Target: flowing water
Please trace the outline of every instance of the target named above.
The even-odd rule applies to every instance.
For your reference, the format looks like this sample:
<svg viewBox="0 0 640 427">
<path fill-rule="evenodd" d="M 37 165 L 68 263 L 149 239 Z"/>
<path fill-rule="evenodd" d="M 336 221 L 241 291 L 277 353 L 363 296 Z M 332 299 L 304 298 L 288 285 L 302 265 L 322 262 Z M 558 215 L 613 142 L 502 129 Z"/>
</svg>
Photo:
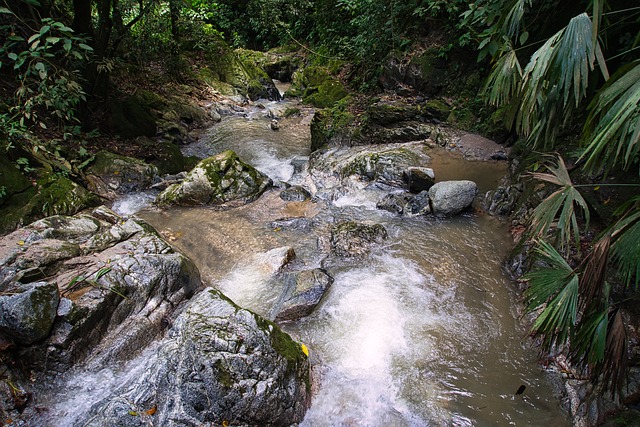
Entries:
<svg viewBox="0 0 640 427">
<path fill-rule="evenodd" d="M 445 220 L 400 217 L 375 209 L 375 203 L 385 193 L 373 188 L 351 188 L 336 193 L 334 197 L 304 202 L 283 202 L 274 188 L 252 204 L 230 210 L 206 208 L 173 208 L 162 211 L 147 210 L 139 213 L 198 264 L 204 279 L 220 289 L 238 304 L 268 317 L 281 290 L 270 278 L 271 272 L 261 266 L 261 254 L 281 246 L 294 247 L 298 262 L 309 268 L 323 266 L 336 280 L 313 314 L 299 321 L 282 325 L 284 330 L 308 346 L 314 367 L 314 395 L 303 426 L 401 426 L 568 425 L 545 375 L 537 365 L 535 351 L 525 343 L 526 332 L 518 322 L 517 298 L 500 267 L 512 243 L 504 224 L 476 212 Z M 232 148 L 244 159 L 277 181 L 302 182 L 309 153 L 308 115 L 281 120 L 278 132 L 268 128 L 272 115 L 281 115 L 285 102 L 251 110 L 246 116 L 227 117 L 197 143 L 187 148 L 187 154 L 209 155 Z M 323 263 L 322 241 L 331 223 L 345 219 L 385 225 L 390 238 L 364 261 Z M 482 192 L 496 186 L 506 166 L 487 162 L 466 162 L 450 153 L 434 154 L 433 166 L 437 179 L 475 179 Z M 309 219 L 304 228 L 279 227 L 274 220 L 301 216 Z M 522 384 L 527 387 L 523 395 L 513 395 Z"/>
</svg>

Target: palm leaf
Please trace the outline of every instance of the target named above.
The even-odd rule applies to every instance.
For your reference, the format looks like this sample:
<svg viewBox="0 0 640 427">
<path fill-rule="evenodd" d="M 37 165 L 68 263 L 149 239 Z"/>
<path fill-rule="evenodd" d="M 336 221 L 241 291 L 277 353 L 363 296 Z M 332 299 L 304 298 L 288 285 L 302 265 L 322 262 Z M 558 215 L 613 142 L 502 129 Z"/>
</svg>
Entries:
<svg viewBox="0 0 640 427">
<path fill-rule="evenodd" d="M 502 26 L 502 30 L 509 38 L 513 38 L 515 36 L 519 33 L 522 20 L 525 10 L 525 6 L 531 6 L 532 0 L 517 0 L 514 4 L 509 10 Z"/>
<path fill-rule="evenodd" d="M 571 116 L 573 111 L 586 95 L 590 72 L 594 70 L 594 65 L 598 52 L 601 52 L 598 41 L 592 39 L 593 25 L 588 15 L 584 13 L 571 19 L 568 25 L 549 38 L 531 57 L 523 72 L 522 99 L 516 125 L 520 133 L 526 136 L 535 147 L 552 145 L 559 130 Z"/>
<path fill-rule="evenodd" d="M 584 136 L 587 141 L 587 145 L 581 159 L 585 160 L 587 169 L 593 170 L 603 165 L 609 170 L 619 164 L 627 170 L 638 158 L 640 147 L 640 59 L 617 71 L 598 94 L 589 107 L 589 113 L 584 130 Z"/>
<path fill-rule="evenodd" d="M 627 350 L 627 336 L 620 310 L 615 310 L 610 316 L 607 334 L 605 353 L 603 361 L 597 367 L 594 373 L 594 381 L 601 375 L 604 388 L 610 390 L 613 397 L 624 381 L 628 359 Z"/>
<path fill-rule="evenodd" d="M 620 220 L 614 225 L 611 238 L 615 239 L 612 245 L 613 258 L 621 275 L 627 287 L 633 282 L 637 291 L 640 280 L 640 207 L 636 206 L 634 210 Z"/>
<path fill-rule="evenodd" d="M 576 321 L 578 310 L 578 276 L 557 251 L 549 244 L 543 241 L 539 241 L 536 251 L 539 257 L 547 266 L 534 269 L 523 278 L 529 282 L 529 287 L 525 293 L 525 297 L 527 301 L 527 310 L 534 311 L 542 308 L 531 329 L 534 336 L 543 336 L 543 344 L 545 348 L 550 348 L 554 345 L 561 345 L 565 344 Z"/>
<path fill-rule="evenodd" d="M 522 70 L 516 54 L 511 43 L 507 42 L 503 48 L 505 52 L 496 62 L 491 73 L 487 79 L 482 93 L 491 105 L 500 106 L 510 103 L 513 98 L 517 93 L 522 79 Z"/>
<path fill-rule="evenodd" d="M 607 338 L 609 315 L 609 307 L 605 300 L 605 305 L 599 309 L 600 303 L 593 304 L 592 308 L 583 316 L 571 341 L 571 356 L 574 361 L 578 363 L 582 363 L 586 361 L 589 365 L 593 366 L 603 361 L 605 357 Z"/>
<path fill-rule="evenodd" d="M 555 227 L 557 231 L 556 241 L 560 248 L 567 248 L 572 240 L 577 244 L 580 240 L 576 211 L 576 205 L 581 209 L 587 227 L 590 219 L 589 210 L 586 202 L 572 182 L 565 164 L 561 156 L 557 156 L 557 161 L 549 161 L 545 166 L 552 173 L 530 173 L 533 178 L 551 183 L 561 187 L 545 199 L 536 207 L 530 220 L 529 232 L 533 238 L 540 238 L 546 235 L 551 228 Z"/>
<path fill-rule="evenodd" d="M 584 269 L 580 285 L 581 309 L 586 311 L 587 306 L 602 300 L 604 296 L 605 282 L 606 275 L 609 262 L 609 257 L 611 242 L 611 238 L 610 234 L 605 234 L 595 243 L 593 248 L 583 261 Z"/>
</svg>

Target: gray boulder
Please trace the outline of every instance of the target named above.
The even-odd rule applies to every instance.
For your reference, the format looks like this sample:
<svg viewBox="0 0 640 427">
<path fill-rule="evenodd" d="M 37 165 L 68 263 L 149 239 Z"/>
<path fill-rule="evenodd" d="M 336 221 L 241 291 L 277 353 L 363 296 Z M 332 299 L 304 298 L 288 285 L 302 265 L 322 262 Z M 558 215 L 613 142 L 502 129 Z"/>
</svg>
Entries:
<svg viewBox="0 0 640 427">
<path fill-rule="evenodd" d="M 437 216 L 452 216 L 462 211 L 471 205 L 477 193 L 477 186 L 474 182 L 466 180 L 458 181 L 445 181 L 437 183 L 429 189 L 429 196 L 431 203 L 433 214 Z"/>
<path fill-rule="evenodd" d="M 187 206 L 220 204 L 232 201 L 248 202 L 259 196 L 273 183 L 268 177 L 240 160 L 234 151 L 229 150 L 201 161 L 188 173 L 182 182 L 170 186 L 159 195 L 156 202 L 161 205 L 180 205 Z"/>
<path fill-rule="evenodd" d="M 164 318 L 172 313 L 178 303 L 192 295 L 201 284 L 198 270 L 190 260 L 175 251 L 146 223 L 138 219 L 125 219 L 106 208 L 100 206 L 91 213 L 72 217 L 56 216 L 39 220 L 0 239 L 0 290 L 4 293 L 19 288 L 27 291 L 3 300 L 3 331 L 23 347 L 30 345 L 24 361 L 36 366 L 46 365 L 47 371 L 64 371 L 77 362 L 90 360 L 98 366 L 105 361 L 126 360 L 158 336 L 164 327 Z M 34 324 L 33 315 L 38 319 L 32 332 L 27 326 Z M 15 299 L 21 302 L 17 305 L 7 305 Z M 39 283 L 46 280 L 49 285 Z"/>
<path fill-rule="evenodd" d="M 125 426 L 125 420 L 139 418 L 134 425 L 144 425 L 142 417 L 132 417 L 130 413 L 141 414 L 150 408 L 155 408 L 152 424 L 166 426 L 205 425 L 250 425 L 283 426 L 292 425 L 302 420 L 310 397 L 309 363 L 299 344 L 295 342 L 277 326 L 253 313 L 237 306 L 217 291 L 209 287 L 196 296 L 177 319 L 155 358 L 150 358 L 143 375 L 115 392 L 116 397 L 97 405 L 91 412 L 93 416 L 84 426 Z"/>
<path fill-rule="evenodd" d="M 26 285 L 19 284 L 6 290 L 6 295 L 0 295 L 0 330 L 21 345 L 28 345 L 38 341 L 48 336 L 56 316 L 57 309 L 60 298 L 57 287 L 55 283 L 37 282 Z"/>
<path fill-rule="evenodd" d="M 280 303 L 276 305 L 274 312 L 275 321 L 289 321 L 296 320 L 311 314 L 333 282 L 334 279 L 322 269 L 312 269 L 293 274 L 287 276 L 285 288 Z"/>
<path fill-rule="evenodd" d="M 387 232 L 383 225 L 377 224 L 371 225 L 358 223 L 350 221 L 346 221 L 338 224 L 331 229 L 330 243 L 331 247 L 331 252 L 335 255 L 346 258 L 363 256 L 369 253 L 373 245 L 381 243 L 388 237 Z"/>
</svg>

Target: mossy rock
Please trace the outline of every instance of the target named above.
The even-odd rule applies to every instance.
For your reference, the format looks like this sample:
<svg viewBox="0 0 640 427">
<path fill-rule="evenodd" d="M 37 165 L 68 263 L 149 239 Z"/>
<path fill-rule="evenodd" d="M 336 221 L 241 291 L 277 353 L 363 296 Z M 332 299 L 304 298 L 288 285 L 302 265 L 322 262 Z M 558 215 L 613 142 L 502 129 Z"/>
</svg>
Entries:
<svg viewBox="0 0 640 427">
<path fill-rule="evenodd" d="M 43 217 L 54 215 L 73 215 L 82 210 L 98 204 L 97 197 L 78 184 L 65 177 L 44 171 L 36 181 L 35 186 L 30 186 L 25 192 L 13 194 L 0 209 L 0 233 L 4 234 L 19 226 L 28 224 Z"/>
<path fill-rule="evenodd" d="M 440 99 L 436 98 L 428 100 L 425 104 L 425 110 L 436 118 L 440 120 L 446 120 L 449 115 L 451 111 L 452 107 L 442 100 Z"/>
<path fill-rule="evenodd" d="M 352 126 L 356 117 L 340 104 L 333 108 L 321 110 L 316 112 L 310 124 L 311 144 L 311 152 L 315 151 L 325 146 L 333 143 L 340 144 L 349 144 L 355 137 L 354 133 L 357 129 Z"/>
<path fill-rule="evenodd" d="M 334 106 L 339 101 L 346 97 L 348 93 L 340 81 L 331 75 L 326 68 L 318 66 L 310 66 L 296 72 L 293 76 L 291 88 L 287 91 L 286 96 L 301 97 L 304 102 L 320 108 L 325 108 Z"/>
<path fill-rule="evenodd" d="M 102 197 L 109 199 L 113 199 L 119 194 L 142 190 L 149 187 L 158 173 L 157 167 L 140 160 L 105 151 L 101 151 L 96 154 L 94 162 L 87 167 L 86 174 L 89 189 Z"/>
<path fill-rule="evenodd" d="M 232 201 L 239 201 L 248 202 L 261 195 L 272 182 L 269 178 L 251 166 L 241 161 L 235 152 L 229 150 L 200 161 L 188 174 L 182 183 L 171 185 L 158 196 L 157 201 L 158 205 L 181 205 L 186 206 L 219 204 Z"/>
<path fill-rule="evenodd" d="M 199 74 L 202 79 L 214 89 L 225 95 L 241 95 L 246 96 L 253 100 L 261 98 L 280 99 L 279 93 L 268 74 L 260 66 L 256 58 L 261 57 L 262 53 L 243 49 L 232 50 L 228 47 L 221 46 L 216 56 L 208 57 L 206 70 L 200 69 Z"/>
<path fill-rule="evenodd" d="M 367 113 L 372 122 L 382 125 L 387 125 L 403 121 L 416 119 L 422 115 L 422 111 L 420 107 L 416 105 L 410 105 L 405 103 L 398 102 L 394 103 L 377 103 L 372 105 L 367 108 Z"/>
</svg>

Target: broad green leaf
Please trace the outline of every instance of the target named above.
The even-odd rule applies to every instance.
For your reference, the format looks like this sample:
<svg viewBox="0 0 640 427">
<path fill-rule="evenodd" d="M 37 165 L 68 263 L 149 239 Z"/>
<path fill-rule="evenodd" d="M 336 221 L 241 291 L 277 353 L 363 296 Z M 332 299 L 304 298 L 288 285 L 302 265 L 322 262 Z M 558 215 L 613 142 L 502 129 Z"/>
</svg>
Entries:
<svg viewBox="0 0 640 427">
<path fill-rule="evenodd" d="M 8 54 L 9 59 L 14 60 L 12 61 L 16 61 L 18 59 L 18 55 L 17 54 L 12 52 Z"/>
<path fill-rule="evenodd" d="M 13 12 L 9 9 L 5 7 L 0 7 L 0 13 L 3 14 L 13 14 Z"/>
<path fill-rule="evenodd" d="M 93 51 L 93 49 L 92 47 L 88 45 L 80 42 L 78 46 L 82 49 L 89 51 Z"/>
<path fill-rule="evenodd" d="M 47 37 L 46 40 L 49 43 L 53 45 L 54 44 L 58 43 L 61 39 L 62 38 L 56 37 Z"/>
</svg>

